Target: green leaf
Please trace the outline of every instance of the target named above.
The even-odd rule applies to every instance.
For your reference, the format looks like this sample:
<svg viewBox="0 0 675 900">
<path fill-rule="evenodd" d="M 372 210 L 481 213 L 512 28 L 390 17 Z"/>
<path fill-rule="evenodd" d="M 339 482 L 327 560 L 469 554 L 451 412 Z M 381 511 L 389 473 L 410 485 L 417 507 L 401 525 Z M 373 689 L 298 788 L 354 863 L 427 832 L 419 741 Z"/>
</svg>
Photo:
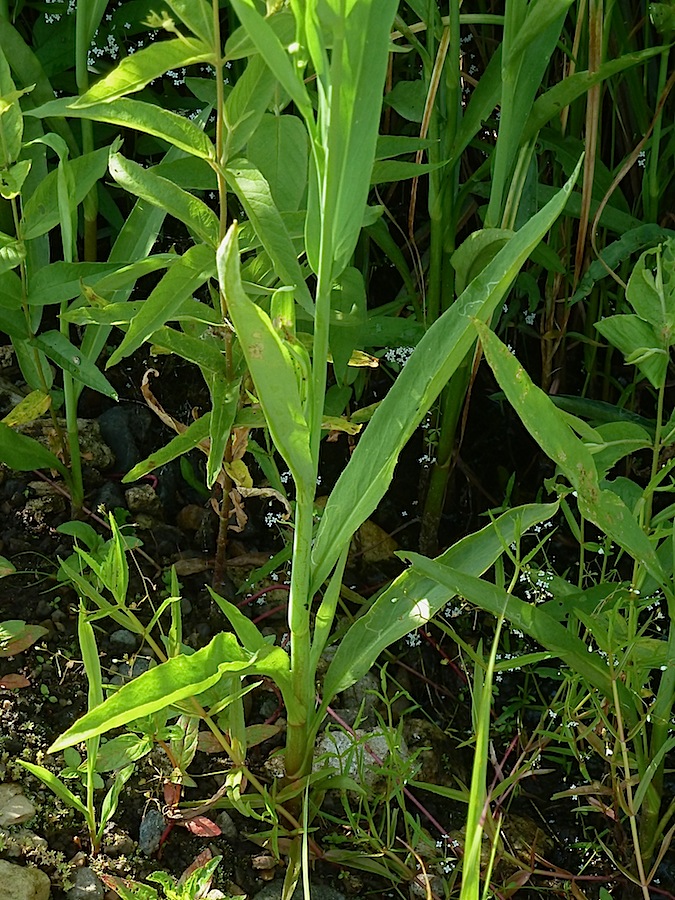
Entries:
<svg viewBox="0 0 675 900">
<path fill-rule="evenodd" d="M 218 272 L 222 291 L 227 298 L 228 310 L 233 322 L 274 443 L 285 460 L 297 484 L 313 483 L 314 474 L 309 443 L 309 431 L 303 410 L 294 366 L 289 353 L 279 337 L 266 313 L 253 303 L 244 292 L 241 282 L 236 222 L 230 228 L 217 253 Z"/>
<path fill-rule="evenodd" d="M 345 690 L 366 674 L 384 649 L 430 619 L 453 599 L 444 585 L 412 568 L 401 574 L 384 590 L 366 613 L 354 622 L 339 643 L 335 654 L 328 668 L 323 685 L 323 705 L 329 704 L 335 695 Z M 532 504 L 509 510 L 479 531 L 462 539 L 435 560 L 435 564 L 441 567 L 461 568 L 462 572 L 478 576 L 490 568 L 508 546 L 534 525 L 550 519 L 557 511 L 558 503 L 550 504 Z"/>
<path fill-rule="evenodd" d="M 51 171 L 28 199 L 23 207 L 22 232 L 24 240 L 28 241 L 46 233 L 58 225 L 61 220 L 58 196 L 58 170 Z M 73 207 L 81 204 L 96 182 L 102 178 L 107 168 L 108 148 L 105 147 L 62 163 L 71 176 L 74 192 L 69 198 Z"/>
<path fill-rule="evenodd" d="M 52 744 L 48 752 L 53 753 L 126 724 L 136 719 L 151 715 L 187 698 L 195 697 L 217 684 L 224 675 L 259 672 L 263 674 L 272 673 L 275 678 L 277 666 L 285 667 L 279 655 L 284 658 L 288 668 L 288 656 L 279 648 L 268 648 L 266 657 L 249 654 L 242 649 L 234 635 L 221 632 L 205 647 L 191 655 L 179 655 L 151 669 L 120 688 L 103 703 L 84 715 Z"/>
<path fill-rule="evenodd" d="M 164 447 L 154 452 L 148 457 L 134 466 L 122 479 L 124 483 L 134 482 L 155 469 L 160 467 L 193 449 L 208 438 L 209 433 L 211 412 L 209 412 L 192 423 L 182 433 L 178 434 Z"/>
<path fill-rule="evenodd" d="M 31 160 L 21 160 L 0 173 L 0 196 L 7 200 L 10 200 L 18 196 L 22 189 L 23 185 L 31 167 Z"/>
<path fill-rule="evenodd" d="M 225 129 L 224 146 L 224 161 L 230 160 L 245 147 L 247 143 L 256 132 L 279 84 L 263 58 L 256 56 L 248 60 L 246 68 L 225 100 L 223 111 L 223 121 Z"/>
<path fill-rule="evenodd" d="M 222 469 L 225 452 L 238 408 L 240 397 L 241 380 L 231 381 L 225 381 L 219 373 L 207 372 L 205 376 L 211 397 L 212 408 L 209 426 L 210 445 L 207 463 L 206 482 L 208 489 L 212 488 Z"/>
<path fill-rule="evenodd" d="M 669 355 L 661 337 L 648 322 L 633 314 L 625 314 L 607 317 L 594 323 L 595 328 L 613 345 L 623 353 L 627 364 L 635 364 L 657 390 L 664 384 L 669 362 Z"/>
<path fill-rule="evenodd" d="M 76 810 L 87 820 L 89 818 L 87 809 L 80 799 L 70 791 L 68 787 L 55 775 L 44 767 L 17 758 L 17 762 L 42 782 L 60 799 L 68 806 Z"/>
<path fill-rule="evenodd" d="M 299 209 L 307 188 L 308 162 L 308 135 L 303 123 L 297 116 L 287 115 L 277 116 L 265 115 L 248 141 L 247 156 L 252 163 L 261 173 L 269 186 L 276 208 L 282 212 L 294 212 Z"/>
<path fill-rule="evenodd" d="M 300 73 L 294 66 L 288 54 L 271 25 L 255 8 L 252 0 L 232 0 L 232 5 L 249 37 L 258 50 L 261 56 L 303 116 L 309 119 L 312 115 L 311 102 Z"/>
<path fill-rule="evenodd" d="M 21 150 L 23 131 L 23 116 L 18 100 L 22 92 L 17 92 L 5 54 L 0 46 L 0 169 L 8 169 L 17 159 Z"/>
<path fill-rule="evenodd" d="M 277 275 L 281 278 L 285 285 L 294 287 L 297 301 L 312 317 L 314 304 L 298 261 L 298 253 L 287 231 L 283 220 L 273 201 L 269 186 L 260 172 L 248 160 L 236 159 L 225 169 L 225 177 L 237 196 L 263 245 L 274 265 Z"/>
<path fill-rule="evenodd" d="M 140 90 L 167 71 L 199 63 L 213 63 L 213 53 L 209 46 L 198 40 L 189 38 L 156 41 L 122 59 L 117 67 L 80 97 L 74 100 L 72 107 L 82 109 L 113 101 Z"/>
<path fill-rule="evenodd" d="M 573 432 L 565 417 L 546 394 L 535 385 L 510 351 L 484 323 L 475 320 L 474 324 L 479 333 L 484 354 L 507 398 L 518 414 L 526 428 L 548 456 L 558 465 L 577 492 L 579 508 L 583 516 L 595 524 L 636 559 L 641 561 L 653 577 L 663 583 L 664 575 L 661 565 L 649 540 L 619 496 L 608 489 L 601 489 L 595 464 L 589 449 Z"/>
<path fill-rule="evenodd" d="M 134 317 L 122 342 L 108 360 L 107 367 L 111 367 L 140 347 L 153 333 L 170 320 L 183 301 L 189 297 L 215 273 L 215 261 L 212 249 L 204 245 L 197 245 L 190 248 L 167 272 L 151 293 L 138 314 Z"/>
<path fill-rule="evenodd" d="M 68 372 L 79 382 L 104 395 L 116 400 L 118 394 L 105 377 L 93 363 L 59 331 L 53 330 L 43 333 L 32 339 L 31 343 L 57 364 L 62 369 Z"/>
<path fill-rule="evenodd" d="M 514 597 L 504 590 L 477 577 L 443 565 L 414 553 L 405 553 L 406 557 L 420 574 L 437 582 L 455 595 L 459 595 L 496 616 L 504 615 L 513 626 L 527 634 L 561 659 L 574 671 L 579 674 L 606 697 L 612 697 L 612 680 L 609 668 L 597 653 L 590 653 L 587 645 L 572 632 L 536 606 Z M 623 709 L 632 723 L 635 719 L 635 710 L 628 691 L 619 680 L 617 684 Z"/>
<path fill-rule="evenodd" d="M 451 307 L 427 331 L 372 418 L 330 496 L 319 526 L 312 554 L 313 572 L 313 590 L 317 590 L 329 573 L 343 547 L 376 507 L 389 485 L 401 450 L 449 379 L 472 347 L 474 340 L 469 317 L 476 316 L 488 320 L 500 304 L 522 265 L 563 209 L 578 174 L 581 160 L 572 177 L 553 200 L 531 219 L 497 254 L 491 263 L 471 283 Z"/>
<path fill-rule="evenodd" d="M 61 461 L 50 451 L 35 440 L 16 432 L 4 423 L 0 422 L 0 460 L 15 471 L 29 471 L 35 469 L 54 469 L 60 472 L 64 477 L 68 478 L 68 471 Z"/>
<path fill-rule="evenodd" d="M 205 203 L 168 180 L 141 166 L 117 153 L 111 153 L 109 161 L 110 174 L 120 185 L 132 195 L 146 200 L 181 221 L 194 232 L 197 237 L 215 249 L 219 240 L 219 224 L 217 216 Z"/>
<path fill-rule="evenodd" d="M 213 47 L 215 42 L 214 35 L 214 25 L 213 12 L 210 4 L 204 0 L 167 0 L 169 6 L 180 19 L 190 30 L 196 36 L 208 47 Z"/>
<path fill-rule="evenodd" d="M 41 118 L 62 117 L 90 119 L 130 128 L 146 133 L 165 141 L 190 154 L 208 160 L 215 160 L 215 150 L 210 140 L 198 126 L 184 117 L 156 105 L 126 98 L 98 104 L 84 108 L 75 108 L 71 106 L 72 98 L 63 98 L 43 104 L 36 109 L 26 110 L 25 114 Z"/>
</svg>

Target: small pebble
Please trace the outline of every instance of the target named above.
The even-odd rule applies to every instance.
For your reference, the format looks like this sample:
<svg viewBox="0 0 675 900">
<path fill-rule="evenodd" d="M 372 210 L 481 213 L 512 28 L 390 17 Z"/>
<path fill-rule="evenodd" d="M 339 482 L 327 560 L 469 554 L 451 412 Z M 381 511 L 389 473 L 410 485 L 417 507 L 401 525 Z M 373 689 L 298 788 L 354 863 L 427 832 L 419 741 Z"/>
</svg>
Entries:
<svg viewBox="0 0 675 900">
<path fill-rule="evenodd" d="M 109 639 L 112 646 L 118 650 L 125 652 L 132 653 L 138 648 L 139 642 L 138 636 L 126 629 L 118 629 L 111 633 Z"/>
<path fill-rule="evenodd" d="M 139 831 L 138 847 L 140 852 L 149 857 L 156 853 L 159 848 L 162 835 L 165 829 L 166 825 L 164 817 L 156 807 L 152 806 L 148 808 L 141 821 Z"/>
</svg>

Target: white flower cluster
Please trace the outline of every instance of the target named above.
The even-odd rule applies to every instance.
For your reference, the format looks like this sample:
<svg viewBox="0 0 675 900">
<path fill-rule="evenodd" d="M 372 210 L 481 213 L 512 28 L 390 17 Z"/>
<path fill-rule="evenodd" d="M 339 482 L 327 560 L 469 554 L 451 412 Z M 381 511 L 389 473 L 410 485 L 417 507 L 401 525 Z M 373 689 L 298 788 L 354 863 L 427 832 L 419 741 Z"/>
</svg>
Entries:
<svg viewBox="0 0 675 900">
<path fill-rule="evenodd" d="M 414 351 L 414 347 L 408 346 L 400 346 L 402 347 L 391 348 L 386 351 L 384 355 L 385 360 L 390 363 L 395 364 L 403 368 Z"/>
</svg>

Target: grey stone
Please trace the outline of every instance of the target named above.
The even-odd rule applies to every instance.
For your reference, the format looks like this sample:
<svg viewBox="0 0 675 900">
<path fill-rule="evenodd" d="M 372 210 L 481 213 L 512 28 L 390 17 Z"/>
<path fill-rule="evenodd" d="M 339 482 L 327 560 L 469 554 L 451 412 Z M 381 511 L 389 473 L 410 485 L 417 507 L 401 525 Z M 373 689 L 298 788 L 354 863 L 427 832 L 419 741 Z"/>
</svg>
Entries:
<svg viewBox="0 0 675 900">
<path fill-rule="evenodd" d="M 369 732 L 357 729 L 353 735 L 343 730 L 333 730 L 324 732 L 316 742 L 314 771 L 328 767 L 372 788 L 380 777 L 382 764 L 393 749 L 402 760 L 408 759 L 409 752 L 405 741 L 396 730 L 381 727 Z"/>
<path fill-rule="evenodd" d="M 114 685 L 120 685 L 125 684 L 132 679 L 148 671 L 152 663 L 152 658 L 139 656 L 134 658 L 131 665 L 127 663 L 121 663 L 118 668 L 118 673 L 110 679 L 110 683 Z"/>
<path fill-rule="evenodd" d="M 105 892 L 104 886 L 92 869 L 88 867 L 75 868 L 72 878 L 74 884 L 66 893 L 67 900 L 103 900 Z"/>
<path fill-rule="evenodd" d="M 138 484 L 125 491 L 126 504 L 129 510 L 136 515 L 141 514 L 145 514 L 153 518 L 161 519 L 163 515 L 162 503 L 154 489 L 150 484 Z"/>
<path fill-rule="evenodd" d="M 239 836 L 239 831 L 232 818 L 226 810 L 221 811 L 216 820 L 216 823 L 221 830 L 224 837 L 228 840 L 232 842 L 236 841 Z"/>
<path fill-rule="evenodd" d="M 121 651 L 125 652 L 132 653 L 138 648 L 139 636 L 126 629 L 118 629 L 111 633 L 109 640 L 112 646 Z"/>
<path fill-rule="evenodd" d="M 161 838 L 166 826 L 164 817 L 160 811 L 155 807 L 151 806 L 144 815 L 140 823 L 138 845 L 139 849 L 145 856 L 150 857 L 159 849 Z"/>
<path fill-rule="evenodd" d="M 0 883 L 2 887 L 2 900 L 49 900 L 51 884 L 49 877 L 39 869 L 20 866 L 0 859 Z"/>
<path fill-rule="evenodd" d="M 0 784 L 0 827 L 4 827 L 21 824 L 29 820 L 34 816 L 36 811 L 32 802 L 25 797 L 20 786 L 12 783 Z"/>
<path fill-rule="evenodd" d="M 346 900 L 345 895 L 328 885 L 312 882 L 311 885 L 311 896 L 312 900 Z M 282 894 L 283 880 L 277 880 L 264 886 L 262 890 L 254 896 L 254 900 L 280 900 Z M 303 900 L 303 892 L 302 883 L 299 882 L 292 896 L 292 900 Z"/>
</svg>

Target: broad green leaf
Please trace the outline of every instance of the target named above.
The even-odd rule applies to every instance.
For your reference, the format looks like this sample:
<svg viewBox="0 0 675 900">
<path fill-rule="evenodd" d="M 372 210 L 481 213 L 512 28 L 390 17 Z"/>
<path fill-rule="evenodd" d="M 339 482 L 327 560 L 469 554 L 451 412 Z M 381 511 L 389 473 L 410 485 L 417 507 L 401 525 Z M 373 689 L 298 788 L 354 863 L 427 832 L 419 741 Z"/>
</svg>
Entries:
<svg viewBox="0 0 675 900">
<path fill-rule="evenodd" d="M 147 755 L 153 747 L 151 735 L 127 733 L 101 744 L 98 750 L 96 760 L 96 772 L 108 772 L 123 768 Z"/>
<path fill-rule="evenodd" d="M 376 507 L 389 485 L 401 450 L 453 373 L 464 359 L 474 343 L 470 316 L 488 320 L 503 301 L 521 266 L 562 211 L 578 174 L 581 160 L 572 177 L 553 200 L 531 219 L 497 254 L 488 267 L 476 277 L 455 302 L 427 331 L 373 416 L 329 498 L 319 526 L 312 555 L 313 568 L 312 589 L 316 591 L 328 575 L 343 547 Z"/>
<path fill-rule="evenodd" d="M 477 577 L 413 553 L 406 553 L 406 557 L 420 574 L 439 583 L 454 595 L 459 595 L 496 616 L 505 616 L 511 624 L 539 642 L 543 646 L 564 661 L 567 665 L 608 698 L 612 698 L 612 681 L 609 668 L 597 653 L 590 653 L 587 645 L 570 630 L 537 607 L 534 603 L 527 603 L 511 595 L 504 590 Z M 627 690 L 619 679 L 617 686 L 623 709 L 630 722 L 635 721 L 635 709 Z"/>
<path fill-rule="evenodd" d="M 638 316 L 631 314 L 609 316 L 593 324 L 600 334 L 623 353 L 627 364 L 634 363 L 655 388 L 661 388 L 666 377 L 669 361 L 669 355 L 660 338 L 650 324 Z"/>
<path fill-rule="evenodd" d="M 253 621 L 236 606 L 219 595 L 207 585 L 207 589 L 216 604 L 232 626 L 243 647 L 250 652 L 258 652 L 270 645 Z"/>
<path fill-rule="evenodd" d="M 4 52 L 0 46 L 0 169 L 8 169 L 17 159 L 21 150 L 23 131 L 23 116 L 18 100 L 20 95 L 17 91 L 11 75 L 10 68 Z"/>
<path fill-rule="evenodd" d="M 81 349 L 74 346 L 65 335 L 58 331 L 52 330 L 43 333 L 32 339 L 32 343 L 63 370 L 69 372 L 76 380 L 98 392 L 113 399 L 117 399 L 117 393 L 97 367 L 83 354 Z"/>
<path fill-rule="evenodd" d="M 100 278 L 116 271 L 119 267 L 114 263 L 96 263 L 92 262 L 70 263 L 58 261 L 37 271 L 29 281 L 28 290 L 28 306 L 40 306 L 59 303 L 73 299 L 82 293 L 82 280 L 94 285 Z"/>
<path fill-rule="evenodd" d="M 182 222 L 196 234 L 199 239 L 210 245 L 215 249 L 219 240 L 219 222 L 215 213 L 202 201 L 173 183 L 117 153 L 111 153 L 109 161 L 110 174 L 120 185 L 132 195 L 146 200 Z"/>
<path fill-rule="evenodd" d="M 662 584 L 665 577 L 660 563 L 648 538 L 619 496 L 607 488 L 601 489 L 597 470 L 589 449 L 574 433 L 562 413 L 542 390 L 536 387 L 510 351 L 485 324 L 476 320 L 474 324 L 479 333 L 484 354 L 507 398 L 518 414 L 526 428 L 548 456 L 558 465 L 577 492 L 579 509 L 582 515 L 597 526 L 635 559 L 640 560 L 651 574 Z"/>
<path fill-rule="evenodd" d="M 40 118 L 63 117 L 90 119 L 100 121 L 150 134 L 173 145 L 189 154 L 208 160 L 215 160 L 215 149 L 210 140 L 199 127 L 189 119 L 153 104 L 125 98 L 82 108 L 71 107 L 72 98 L 62 98 L 44 104 L 35 109 L 27 110 L 25 114 Z"/>
<path fill-rule="evenodd" d="M 671 319 L 666 298 L 672 292 L 672 288 L 666 282 L 660 287 L 651 268 L 656 267 L 662 272 L 663 264 L 660 253 L 654 248 L 643 253 L 634 268 L 626 288 L 626 298 L 633 308 L 637 315 L 658 330 L 668 329 L 664 334 L 664 340 L 659 346 L 667 346 L 666 333 L 669 335 L 675 324 Z"/>
<path fill-rule="evenodd" d="M 205 377 L 211 398 L 212 407 L 209 425 L 210 444 L 207 463 L 206 484 L 208 488 L 212 488 L 222 469 L 226 449 L 239 405 L 241 380 L 231 381 L 225 381 L 219 373 L 205 372 Z"/>
<path fill-rule="evenodd" d="M 213 48 L 214 44 L 214 23 L 212 7 L 206 0 L 167 0 L 168 4 L 171 9 L 189 29 L 197 37 L 208 47 Z"/>
<path fill-rule="evenodd" d="M 225 129 L 223 158 L 226 162 L 230 160 L 244 148 L 249 140 L 256 132 L 259 125 L 271 103 L 278 84 L 276 78 L 262 57 L 256 56 L 248 60 L 246 68 L 225 100 L 223 111 L 223 121 Z"/>
<path fill-rule="evenodd" d="M 378 161 L 389 159 L 400 155 L 416 153 L 419 151 L 428 149 L 438 142 L 434 140 L 398 135 L 379 135 L 377 139 L 375 155 L 375 160 Z"/>
<path fill-rule="evenodd" d="M 258 50 L 261 56 L 305 119 L 312 117 L 311 102 L 300 72 L 294 64 L 268 20 L 257 11 L 252 0 L 232 0 L 232 5 L 249 37 Z"/>
<path fill-rule="evenodd" d="M 58 193 L 58 170 L 51 171 L 26 202 L 23 208 L 22 229 L 24 240 L 28 241 L 46 233 L 57 226 L 61 220 Z M 76 206 L 83 202 L 90 190 L 104 175 L 107 169 L 108 147 L 100 149 L 63 162 L 72 177 L 75 193 L 69 198 L 71 205 Z"/>
<path fill-rule="evenodd" d="M 253 673 L 268 674 L 283 681 L 283 671 L 288 669 L 288 656 L 279 648 L 268 648 L 264 654 L 249 654 L 242 649 L 234 635 L 221 632 L 205 647 L 191 655 L 179 655 L 151 669 L 120 688 L 103 703 L 84 715 L 52 744 L 48 752 L 53 753 L 164 709 L 182 700 L 197 696 L 218 683 L 224 675 Z"/>
<path fill-rule="evenodd" d="M 172 318 L 174 313 L 186 299 L 215 273 L 215 261 L 213 251 L 205 245 L 197 245 L 190 248 L 167 272 L 151 293 L 138 314 L 134 317 L 122 342 L 108 360 L 107 367 L 111 367 L 140 347 L 151 335 Z"/>
<path fill-rule="evenodd" d="M 200 40 L 189 38 L 156 41 L 122 59 L 107 76 L 100 80 L 82 96 L 74 100 L 73 107 L 81 109 L 119 99 L 130 93 L 137 92 L 169 70 L 179 68 L 198 63 L 213 63 L 213 51 Z"/>
<path fill-rule="evenodd" d="M 195 157 L 183 157 L 169 162 L 163 162 L 149 170 L 154 174 L 170 181 L 186 190 L 216 192 L 218 187 L 216 172 L 205 160 Z"/>
<path fill-rule="evenodd" d="M 158 900 L 159 896 L 158 891 L 149 885 L 139 882 L 135 882 L 129 879 L 104 874 L 100 876 L 106 886 L 116 893 L 123 900 Z"/>
<path fill-rule="evenodd" d="M 211 413 L 209 412 L 195 421 L 183 432 L 177 435 L 166 445 L 152 454 L 132 468 L 121 480 L 125 483 L 134 482 L 155 469 L 162 466 L 195 448 L 209 437 L 210 419 Z"/>
<path fill-rule="evenodd" d="M 308 157 L 309 148 L 307 131 L 301 120 L 296 116 L 288 115 L 276 116 L 268 115 L 263 117 L 257 128 L 248 141 L 247 157 L 262 174 L 269 186 L 274 203 L 280 212 L 296 212 L 299 208 L 307 187 Z"/>
<path fill-rule="evenodd" d="M 87 820 L 88 818 L 88 813 L 87 809 L 81 800 L 74 794 L 70 790 L 55 774 L 43 767 L 26 761 L 21 759 L 16 760 L 35 777 L 41 781 L 60 799 L 68 806 L 76 810 Z"/>
<path fill-rule="evenodd" d="M 452 600 L 453 595 L 435 579 L 427 577 L 413 568 L 405 571 L 384 590 L 366 613 L 354 622 L 339 643 L 324 679 L 323 690 L 323 705 L 329 704 L 335 695 L 345 690 L 366 674 L 384 649 L 413 630 L 423 625 Z M 527 505 L 509 510 L 477 532 L 463 538 L 434 561 L 440 567 L 461 568 L 462 572 L 478 577 L 490 568 L 508 546 L 534 525 L 550 519 L 557 511 L 558 503 Z"/>
<path fill-rule="evenodd" d="M 266 313 L 252 302 L 244 292 L 241 282 L 236 222 L 230 228 L 218 251 L 217 258 L 219 280 L 228 304 L 228 311 L 232 319 L 274 443 L 285 460 L 297 484 L 313 483 L 314 474 L 309 443 L 309 430 L 302 407 L 294 365 L 287 349 L 280 339 Z"/>
<path fill-rule="evenodd" d="M 23 287 L 19 275 L 11 271 L 6 271 L 0 274 L 0 307 L 17 311 L 21 310 L 23 301 Z"/>
<path fill-rule="evenodd" d="M 61 461 L 50 451 L 35 440 L 16 432 L 5 424 L 0 422 L 0 460 L 15 471 L 29 471 L 35 469 L 54 469 L 60 472 L 64 477 L 68 477 L 68 471 Z"/>
</svg>

